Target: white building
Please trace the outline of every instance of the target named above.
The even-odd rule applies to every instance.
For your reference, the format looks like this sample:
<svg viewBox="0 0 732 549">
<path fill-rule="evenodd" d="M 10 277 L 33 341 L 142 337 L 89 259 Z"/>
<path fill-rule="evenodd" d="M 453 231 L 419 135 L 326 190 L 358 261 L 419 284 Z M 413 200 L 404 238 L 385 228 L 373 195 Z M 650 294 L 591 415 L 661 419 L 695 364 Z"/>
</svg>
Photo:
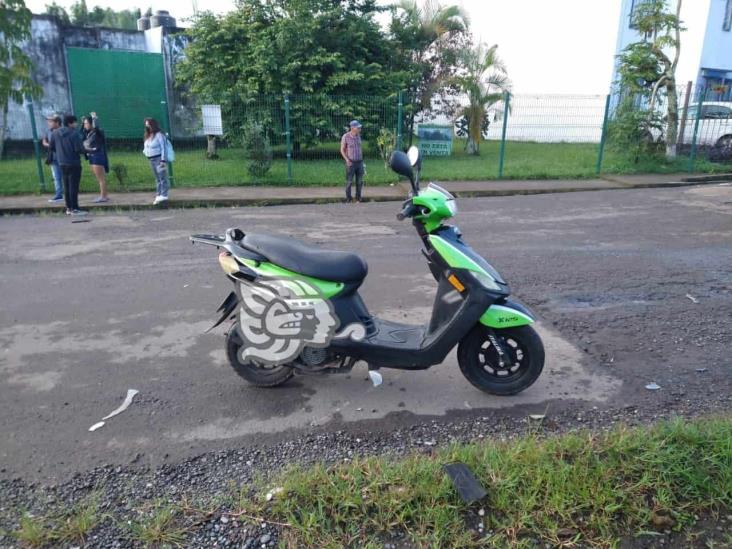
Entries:
<svg viewBox="0 0 732 549">
<path fill-rule="evenodd" d="M 707 99 L 722 99 L 731 100 L 730 89 L 732 82 L 732 0 L 684 0 L 681 13 L 681 20 L 686 29 L 682 36 L 681 58 L 677 71 L 677 81 L 680 87 L 688 80 L 696 80 L 696 96 L 705 91 Z M 616 57 L 631 43 L 641 41 L 643 37 L 632 24 L 634 11 L 647 0 L 623 0 L 619 23 L 615 53 Z M 667 0 L 669 8 L 676 11 L 678 0 Z M 615 85 L 618 78 L 616 61 L 611 86 Z"/>
<path fill-rule="evenodd" d="M 732 0 L 711 0 L 699 69 L 697 80 L 697 85 L 699 92 L 704 91 L 707 99 L 726 100 L 732 100 L 732 94 L 730 90 L 732 86 Z"/>
</svg>

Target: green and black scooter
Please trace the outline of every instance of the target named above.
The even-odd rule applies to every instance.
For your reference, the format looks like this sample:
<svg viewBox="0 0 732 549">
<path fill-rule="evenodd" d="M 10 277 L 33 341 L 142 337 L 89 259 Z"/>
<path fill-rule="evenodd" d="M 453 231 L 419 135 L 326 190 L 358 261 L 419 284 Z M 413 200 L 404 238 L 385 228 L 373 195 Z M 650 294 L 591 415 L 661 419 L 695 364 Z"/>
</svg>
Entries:
<svg viewBox="0 0 732 549">
<path fill-rule="evenodd" d="M 431 182 L 424 191 L 419 189 L 420 156 L 415 146 L 407 154 L 397 150 L 390 157 L 390 168 L 411 181 L 412 193 L 397 216 L 399 220 L 411 219 L 425 249 L 421 250 L 438 285 L 431 320 L 427 325 L 409 325 L 372 317 L 357 291 L 368 273 L 365 261 L 356 254 L 326 250 L 287 237 L 228 229 L 224 235 L 193 235 L 190 240 L 220 247 L 219 263 L 237 287 L 218 309 L 221 315 L 214 327 L 231 318 L 236 320 L 226 337 L 227 356 L 235 371 L 248 382 L 264 388 L 284 384 L 294 373 L 313 374 L 349 372 L 358 360 L 367 362 L 373 380 L 381 367 L 416 371 L 440 364 L 457 344 L 458 364 L 464 376 L 480 390 L 497 395 L 513 395 L 531 386 L 542 372 L 545 356 L 541 339 L 531 325 L 536 319 L 526 307 L 509 300 L 509 287 L 497 271 L 463 242 L 458 228 L 442 224 L 457 212 L 454 196 Z"/>
</svg>

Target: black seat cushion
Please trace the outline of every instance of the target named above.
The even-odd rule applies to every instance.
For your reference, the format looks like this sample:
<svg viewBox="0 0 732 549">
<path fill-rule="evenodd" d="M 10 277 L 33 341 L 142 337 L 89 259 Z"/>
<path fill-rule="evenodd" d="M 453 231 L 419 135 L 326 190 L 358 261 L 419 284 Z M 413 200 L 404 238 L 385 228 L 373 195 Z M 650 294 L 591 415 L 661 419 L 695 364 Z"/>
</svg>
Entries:
<svg viewBox="0 0 732 549">
<path fill-rule="evenodd" d="M 362 281 L 367 273 L 367 263 L 359 256 L 352 253 L 328 250 L 312 246 L 291 238 L 267 234 L 248 233 L 241 242 L 244 247 L 265 257 L 271 262 L 288 270 L 316 278 L 338 282 L 345 282 L 349 283 Z"/>
</svg>

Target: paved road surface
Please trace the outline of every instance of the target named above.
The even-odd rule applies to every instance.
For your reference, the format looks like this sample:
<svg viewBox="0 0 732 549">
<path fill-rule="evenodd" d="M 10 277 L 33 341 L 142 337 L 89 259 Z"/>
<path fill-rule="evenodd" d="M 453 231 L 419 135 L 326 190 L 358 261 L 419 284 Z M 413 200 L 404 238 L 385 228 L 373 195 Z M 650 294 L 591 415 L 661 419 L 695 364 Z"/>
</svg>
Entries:
<svg viewBox="0 0 732 549">
<path fill-rule="evenodd" d="M 227 365 L 223 351 L 223 330 L 204 335 L 216 307 L 231 288 L 218 265 L 214 248 L 190 245 L 186 237 L 193 232 L 220 232 L 229 225 L 259 231 L 275 231 L 334 248 L 355 250 L 368 260 L 370 273 L 361 291 L 371 311 L 395 320 L 427 320 L 435 287 L 419 252 L 419 240 L 409 223 L 395 221 L 398 203 L 186 210 L 97 215 L 88 223 L 73 224 L 64 216 L 0 217 L 0 375 L 0 477 L 57 478 L 103 463 L 168 463 L 210 449 L 273 441 L 303 430 L 342 429 L 383 430 L 432 418 L 552 412 L 571 405 L 587 410 L 632 405 L 657 409 L 659 414 L 696 407 L 730 409 L 732 285 L 732 188 L 725 185 L 676 189 L 613 191 L 461 200 L 457 220 L 466 240 L 498 268 L 518 296 L 539 314 L 547 352 L 545 372 L 534 386 L 517 397 L 500 398 L 482 394 L 462 378 L 453 353 L 442 366 L 416 373 L 382 370 L 385 385 L 373 389 L 362 366 L 347 375 L 295 378 L 282 388 L 267 390 L 248 387 Z M 128 387 L 140 390 L 130 408 L 93 433 L 87 429 L 120 404 Z M 662 389 L 652 393 L 643 387 L 654 380 Z"/>
</svg>

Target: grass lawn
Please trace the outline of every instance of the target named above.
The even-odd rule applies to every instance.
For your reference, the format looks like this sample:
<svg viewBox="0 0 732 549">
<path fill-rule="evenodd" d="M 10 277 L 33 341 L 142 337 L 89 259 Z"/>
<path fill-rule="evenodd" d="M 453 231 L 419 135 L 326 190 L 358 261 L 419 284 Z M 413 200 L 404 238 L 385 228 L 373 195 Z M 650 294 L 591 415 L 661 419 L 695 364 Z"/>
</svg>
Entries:
<svg viewBox="0 0 732 549">
<path fill-rule="evenodd" d="M 596 144 L 507 142 L 503 177 L 510 179 L 568 179 L 594 177 L 598 148 Z M 265 177 L 257 178 L 248 175 L 241 149 L 221 149 L 219 161 L 205 160 L 205 151 L 178 151 L 174 167 L 175 185 L 182 187 L 229 186 L 236 185 L 287 185 L 287 162 L 282 159 L 276 159 Z M 468 156 L 464 152 L 460 141 L 454 143 L 454 154 L 450 157 L 430 157 L 423 159 L 423 180 L 445 181 L 498 179 L 499 145 L 498 141 L 488 141 L 481 144 L 481 156 Z M 0 195 L 8 195 L 38 192 L 39 187 L 35 160 L 31 158 L 0 160 Z M 293 183 L 297 185 L 342 185 L 344 177 L 344 166 L 340 160 L 295 160 L 292 167 Z M 635 164 L 612 150 L 606 150 L 603 172 L 608 173 L 649 173 L 682 172 L 688 170 L 688 162 L 685 157 L 669 164 L 661 159 L 647 158 Z M 110 152 L 110 165 L 123 164 L 127 167 L 128 175 L 125 185 L 127 190 L 154 190 L 154 180 L 147 162 L 140 152 Z M 366 159 L 367 173 L 365 180 L 367 185 L 381 185 L 396 182 L 396 176 L 378 159 Z M 719 172 L 729 170 L 729 165 L 709 163 L 700 156 L 696 163 L 696 172 Z M 82 192 L 92 192 L 98 189 L 90 170 L 85 162 L 81 186 Z M 118 192 L 122 189 L 111 172 L 108 177 L 111 192 Z M 44 165 L 47 191 L 53 187 L 50 169 Z"/>
<path fill-rule="evenodd" d="M 73 508 L 64 505 L 45 516 L 16 514 L 17 529 L 8 534 L 34 548 L 69 541 L 81 546 L 99 528 L 121 527 L 117 536 L 131 542 L 157 546 L 165 544 L 187 546 L 190 534 L 227 516 L 227 521 L 240 520 L 245 528 L 262 520 L 280 525 L 279 547 L 382 547 L 397 532 L 412 547 L 588 547 L 614 547 L 641 535 L 646 542 L 665 530 L 676 531 L 682 547 L 702 547 L 693 526 L 699 516 L 714 519 L 716 513 L 729 514 L 732 504 L 732 417 L 691 421 L 675 419 L 653 427 L 618 428 L 606 433 L 577 432 L 545 439 L 532 434 L 504 442 L 490 441 L 442 448 L 430 455 L 416 454 L 400 459 L 385 457 L 357 458 L 348 463 L 289 470 L 268 481 L 260 480 L 254 488 L 233 482 L 216 494 L 202 494 L 199 502 L 169 499 L 155 502 L 152 516 L 149 501 L 119 500 L 103 514 L 92 499 Z M 484 501 L 470 505 L 463 504 L 441 466 L 455 460 L 469 466 L 488 493 Z M 732 533 L 711 529 L 720 543 L 703 547 L 730 547 Z"/>
</svg>

